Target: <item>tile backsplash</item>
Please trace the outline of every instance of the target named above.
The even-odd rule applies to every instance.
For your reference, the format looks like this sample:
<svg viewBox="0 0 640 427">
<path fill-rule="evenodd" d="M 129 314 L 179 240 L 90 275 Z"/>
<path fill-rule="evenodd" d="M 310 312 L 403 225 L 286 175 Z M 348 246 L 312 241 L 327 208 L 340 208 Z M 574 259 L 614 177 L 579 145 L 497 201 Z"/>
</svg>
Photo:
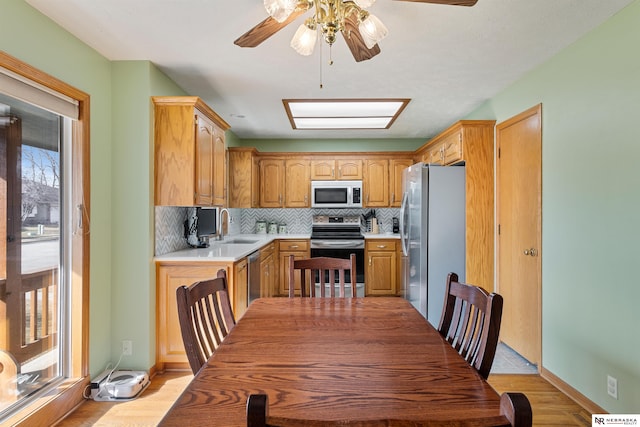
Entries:
<svg viewBox="0 0 640 427">
<path fill-rule="evenodd" d="M 317 214 L 328 215 L 359 215 L 368 213 L 371 209 L 291 209 L 287 208 L 277 209 L 269 209 L 257 208 L 255 209 L 229 209 L 232 219 L 228 228 L 228 234 L 250 234 L 255 232 L 255 223 L 260 220 L 287 225 L 288 233 L 295 234 L 310 234 L 312 217 Z M 189 207 L 155 206 L 155 256 L 190 248 L 184 235 L 184 223 L 190 215 L 193 215 L 195 208 Z M 375 212 L 380 224 L 380 233 L 392 232 L 392 218 L 399 216 L 400 212 L 399 208 L 376 208 Z"/>
</svg>

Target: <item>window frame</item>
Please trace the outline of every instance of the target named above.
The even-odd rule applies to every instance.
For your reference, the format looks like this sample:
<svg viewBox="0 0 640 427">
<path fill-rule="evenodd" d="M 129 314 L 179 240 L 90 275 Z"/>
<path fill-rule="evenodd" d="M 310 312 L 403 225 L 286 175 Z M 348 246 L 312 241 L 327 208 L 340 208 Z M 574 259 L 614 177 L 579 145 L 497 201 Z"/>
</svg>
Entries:
<svg viewBox="0 0 640 427">
<path fill-rule="evenodd" d="M 79 110 L 78 120 L 72 123 L 72 175 L 71 206 L 77 207 L 72 211 L 72 221 L 76 226 L 71 238 L 71 267 L 70 312 L 71 324 L 69 328 L 71 347 L 69 378 L 56 385 L 55 392 L 36 399 L 3 421 L 15 426 L 46 425 L 61 419 L 65 416 L 84 400 L 83 393 L 89 382 L 89 335 L 90 241 L 90 95 L 31 66 L 0 50 L 0 66 L 5 68 L 23 77 L 69 97 L 77 101 Z"/>
</svg>

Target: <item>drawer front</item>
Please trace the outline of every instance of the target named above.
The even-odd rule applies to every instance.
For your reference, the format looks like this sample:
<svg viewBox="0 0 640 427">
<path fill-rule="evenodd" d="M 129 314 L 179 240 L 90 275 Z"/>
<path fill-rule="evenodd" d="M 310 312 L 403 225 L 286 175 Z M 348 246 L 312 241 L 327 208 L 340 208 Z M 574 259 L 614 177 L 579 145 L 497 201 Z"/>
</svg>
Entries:
<svg viewBox="0 0 640 427">
<path fill-rule="evenodd" d="M 365 245 L 367 251 L 396 251 L 396 240 L 374 240 L 372 241 L 366 241 Z"/>
<path fill-rule="evenodd" d="M 294 240 L 284 239 L 279 241 L 279 251 L 305 251 L 309 250 L 309 240 Z"/>
</svg>

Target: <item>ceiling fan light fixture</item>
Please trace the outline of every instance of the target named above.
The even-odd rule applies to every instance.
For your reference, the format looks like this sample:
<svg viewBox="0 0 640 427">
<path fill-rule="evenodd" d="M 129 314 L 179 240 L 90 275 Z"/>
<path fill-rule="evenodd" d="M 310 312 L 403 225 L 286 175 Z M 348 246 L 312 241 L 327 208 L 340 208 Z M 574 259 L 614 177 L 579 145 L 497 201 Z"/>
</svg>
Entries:
<svg viewBox="0 0 640 427">
<path fill-rule="evenodd" d="M 297 5 L 297 0 L 264 0 L 264 5 L 266 10 L 271 17 L 280 23 L 284 22 L 294 11 Z"/>
<path fill-rule="evenodd" d="M 358 27 L 361 35 L 366 46 L 370 49 L 383 39 L 388 35 L 388 30 L 384 24 L 375 15 L 367 14 L 365 18 L 361 20 Z"/>
<path fill-rule="evenodd" d="M 299 54 L 304 56 L 308 56 L 312 54 L 317 40 L 317 30 L 311 27 L 306 23 L 301 25 L 300 25 L 291 41 L 290 46 Z"/>
</svg>

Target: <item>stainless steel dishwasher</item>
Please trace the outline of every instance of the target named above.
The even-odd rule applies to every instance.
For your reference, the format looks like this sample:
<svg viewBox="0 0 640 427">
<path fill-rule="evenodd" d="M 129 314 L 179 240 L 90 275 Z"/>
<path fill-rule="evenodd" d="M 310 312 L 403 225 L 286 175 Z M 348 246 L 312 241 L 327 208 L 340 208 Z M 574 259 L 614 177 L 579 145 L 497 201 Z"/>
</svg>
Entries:
<svg viewBox="0 0 640 427">
<path fill-rule="evenodd" d="M 260 254 L 258 250 L 247 257 L 248 265 L 248 304 L 249 304 L 256 299 L 260 298 Z"/>
</svg>

